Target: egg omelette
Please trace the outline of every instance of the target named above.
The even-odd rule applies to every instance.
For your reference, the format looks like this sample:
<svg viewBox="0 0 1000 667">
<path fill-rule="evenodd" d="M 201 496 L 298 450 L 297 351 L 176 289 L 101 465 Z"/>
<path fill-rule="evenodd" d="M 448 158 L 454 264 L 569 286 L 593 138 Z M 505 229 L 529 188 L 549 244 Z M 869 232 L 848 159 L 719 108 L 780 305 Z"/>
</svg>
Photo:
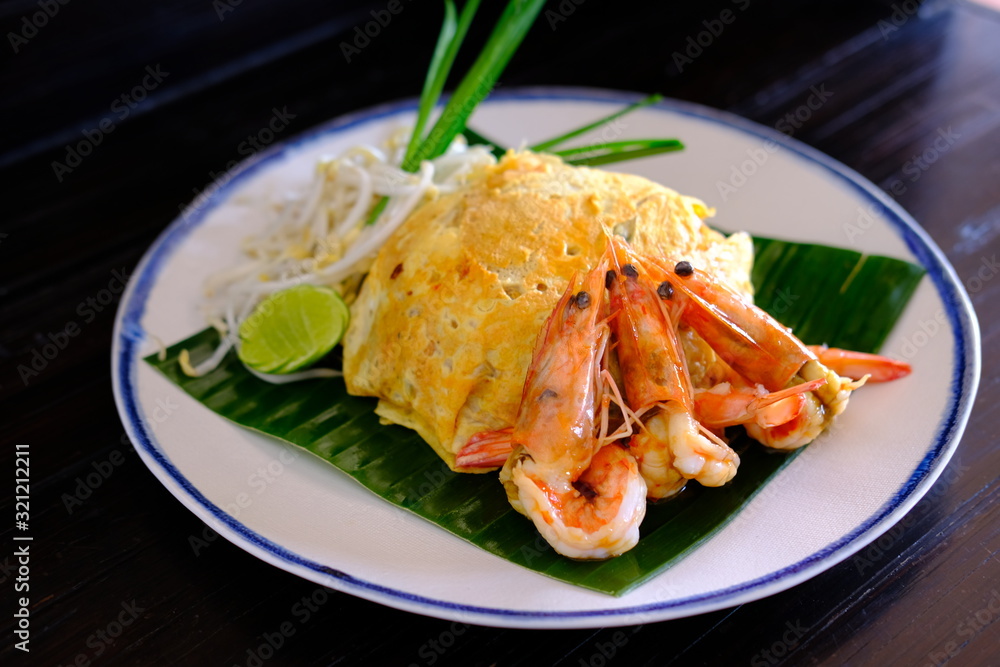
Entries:
<svg viewBox="0 0 1000 667">
<path fill-rule="evenodd" d="M 574 273 L 589 270 L 604 252 L 608 234 L 622 234 L 638 252 L 681 258 L 709 271 L 748 297 L 751 293 L 752 240 L 741 232 L 727 237 L 703 224 L 712 211 L 701 202 L 641 177 L 567 165 L 556 157 L 525 152 L 510 152 L 497 163 L 473 175 L 465 188 L 421 205 L 381 248 L 351 310 L 351 323 L 344 340 L 344 374 L 349 393 L 379 398 L 376 413 L 385 421 L 414 429 L 454 470 L 456 453 L 475 433 L 512 426 L 517 414 L 523 385 L 538 333 Z"/>
</svg>

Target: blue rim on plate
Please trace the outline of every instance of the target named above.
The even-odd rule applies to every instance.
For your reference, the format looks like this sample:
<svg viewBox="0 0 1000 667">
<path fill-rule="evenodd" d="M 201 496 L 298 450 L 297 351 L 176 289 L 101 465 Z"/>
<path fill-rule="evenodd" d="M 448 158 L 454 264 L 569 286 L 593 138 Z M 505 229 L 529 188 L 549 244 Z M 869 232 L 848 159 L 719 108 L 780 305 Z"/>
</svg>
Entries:
<svg viewBox="0 0 1000 667">
<path fill-rule="evenodd" d="M 927 273 L 944 305 L 954 339 L 954 368 L 949 405 L 936 433 L 933 446 L 908 479 L 887 503 L 850 533 L 794 564 L 743 584 L 690 597 L 631 607 L 572 611 L 531 611 L 473 606 L 416 595 L 363 580 L 298 555 L 252 531 L 206 498 L 169 460 L 147 426 L 148 421 L 137 401 L 136 376 L 144 334 L 141 322 L 149 295 L 165 261 L 206 217 L 246 181 L 291 150 L 324 137 L 415 110 L 417 101 L 409 100 L 365 110 L 337 119 L 255 156 L 238 166 L 227 182 L 209 187 L 160 235 L 137 266 L 118 310 L 113 336 L 112 375 L 116 403 L 127 432 L 145 462 L 173 494 L 205 521 L 213 519 L 227 539 L 268 562 L 327 586 L 408 611 L 480 624 L 519 627 L 579 627 L 634 623 L 693 615 L 747 602 L 789 588 L 842 561 L 875 540 L 912 507 L 941 474 L 964 430 L 979 382 L 980 348 L 978 324 L 968 297 L 955 272 L 932 240 L 902 208 L 861 175 L 797 140 L 728 113 L 681 101 L 664 100 L 648 109 L 684 115 L 733 128 L 760 139 L 775 141 L 804 161 L 817 165 L 872 203 L 879 204 L 885 217 Z M 607 103 L 618 105 L 637 101 L 642 95 L 590 89 L 532 88 L 503 92 L 484 102 L 543 101 Z"/>
</svg>

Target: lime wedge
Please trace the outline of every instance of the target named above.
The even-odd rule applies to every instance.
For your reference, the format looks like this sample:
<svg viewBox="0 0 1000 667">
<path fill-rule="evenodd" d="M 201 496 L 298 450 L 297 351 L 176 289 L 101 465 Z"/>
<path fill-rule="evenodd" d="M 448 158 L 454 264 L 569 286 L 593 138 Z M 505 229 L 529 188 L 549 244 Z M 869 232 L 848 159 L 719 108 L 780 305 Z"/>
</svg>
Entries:
<svg viewBox="0 0 1000 667">
<path fill-rule="evenodd" d="M 341 340 L 349 321 L 349 309 L 337 292 L 327 287 L 302 284 L 275 293 L 260 303 L 240 326 L 239 333 L 242 343 L 238 356 L 248 367 L 261 372 L 275 374 L 291 373 L 314 363 L 328 353 Z"/>
</svg>

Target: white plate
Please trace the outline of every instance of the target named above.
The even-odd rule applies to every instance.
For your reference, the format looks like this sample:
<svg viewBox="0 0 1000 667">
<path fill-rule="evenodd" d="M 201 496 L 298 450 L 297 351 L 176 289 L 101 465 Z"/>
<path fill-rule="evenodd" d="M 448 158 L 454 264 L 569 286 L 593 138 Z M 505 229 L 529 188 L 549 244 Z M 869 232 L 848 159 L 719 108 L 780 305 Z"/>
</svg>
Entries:
<svg viewBox="0 0 1000 667">
<path fill-rule="evenodd" d="M 693 615 L 766 597 L 813 577 L 861 549 L 897 522 L 934 483 L 958 444 L 979 382 L 980 354 L 978 327 L 969 300 L 944 256 L 918 225 L 875 186 L 835 161 L 783 135 L 728 114 L 680 102 L 668 102 L 628 115 L 603 139 L 676 135 L 688 145 L 684 152 L 613 166 L 643 175 L 718 207 L 717 225 L 785 239 L 817 242 L 903 258 L 922 264 L 928 273 L 882 351 L 911 360 L 915 372 L 904 381 L 864 388 L 832 430 L 814 443 L 757 496 L 738 518 L 679 564 L 626 596 L 615 598 L 561 583 L 503 561 L 378 498 L 328 464 L 287 445 L 233 425 L 197 403 L 140 360 L 157 349 L 150 334 L 171 343 L 204 328 L 197 306 L 204 276 L 237 261 L 239 241 L 265 223 L 264 209 L 287 189 L 308 183 L 316 158 L 362 142 L 374 143 L 413 117 L 414 103 L 410 101 L 355 113 L 254 157 L 200 198 L 151 247 L 136 270 L 119 308 L 113 340 L 113 379 L 117 405 L 127 431 L 148 467 L 180 501 L 222 536 L 267 562 L 320 584 L 411 612 L 483 625 L 557 628 L 624 625 Z M 478 109 L 472 126 L 509 145 L 546 138 L 616 110 L 637 96 L 593 90 L 533 89 L 498 94 Z"/>
</svg>

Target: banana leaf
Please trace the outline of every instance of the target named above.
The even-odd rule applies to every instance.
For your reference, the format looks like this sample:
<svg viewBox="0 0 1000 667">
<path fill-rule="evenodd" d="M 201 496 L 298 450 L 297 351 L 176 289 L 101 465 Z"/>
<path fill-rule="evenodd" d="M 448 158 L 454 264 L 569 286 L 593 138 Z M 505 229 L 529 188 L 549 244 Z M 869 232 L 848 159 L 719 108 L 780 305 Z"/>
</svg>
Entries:
<svg viewBox="0 0 1000 667">
<path fill-rule="evenodd" d="M 777 472 L 798 454 L 771 452 L 740 435 L 732 442 L 742 461 L 736 478 L 723 488 L 705 489 L 692 482 L 676 499 L 649 505 L 638 546 L 618 558 L 600 562 L 574 561 L 557 555 L 539 535 L 529 520 L 512 510 L 495 475 L 454 474 L 415 433 L 402 427 L 381 425 L 374 412 L 375 400 L 348 395 L 339 377 L 275 386 L 251 376 L 232 352 L 216 370 L 198 379 L 184 376 L 177 361 L 181 349 L 188 349 L 195 363 L 207 357 L 218 343 L 218 334 L 209 328 L 171 347 L 162 361 L 154 354 L 145 360 L 209 409 L 238 424 L 304 448 L 342 470 L 378 496 L 433 523 L 499 557 L 562 581 L 613 595 L 621 595 L 665 570 L 725 526 Z M 924 269 L 904 261 L 816 245 L 759 238 L 755 239 L 756 261 L 752 277 L 758 303 L 809 344 L 819 344 L 877 353 L 922 277 Z"/>
</svg>

